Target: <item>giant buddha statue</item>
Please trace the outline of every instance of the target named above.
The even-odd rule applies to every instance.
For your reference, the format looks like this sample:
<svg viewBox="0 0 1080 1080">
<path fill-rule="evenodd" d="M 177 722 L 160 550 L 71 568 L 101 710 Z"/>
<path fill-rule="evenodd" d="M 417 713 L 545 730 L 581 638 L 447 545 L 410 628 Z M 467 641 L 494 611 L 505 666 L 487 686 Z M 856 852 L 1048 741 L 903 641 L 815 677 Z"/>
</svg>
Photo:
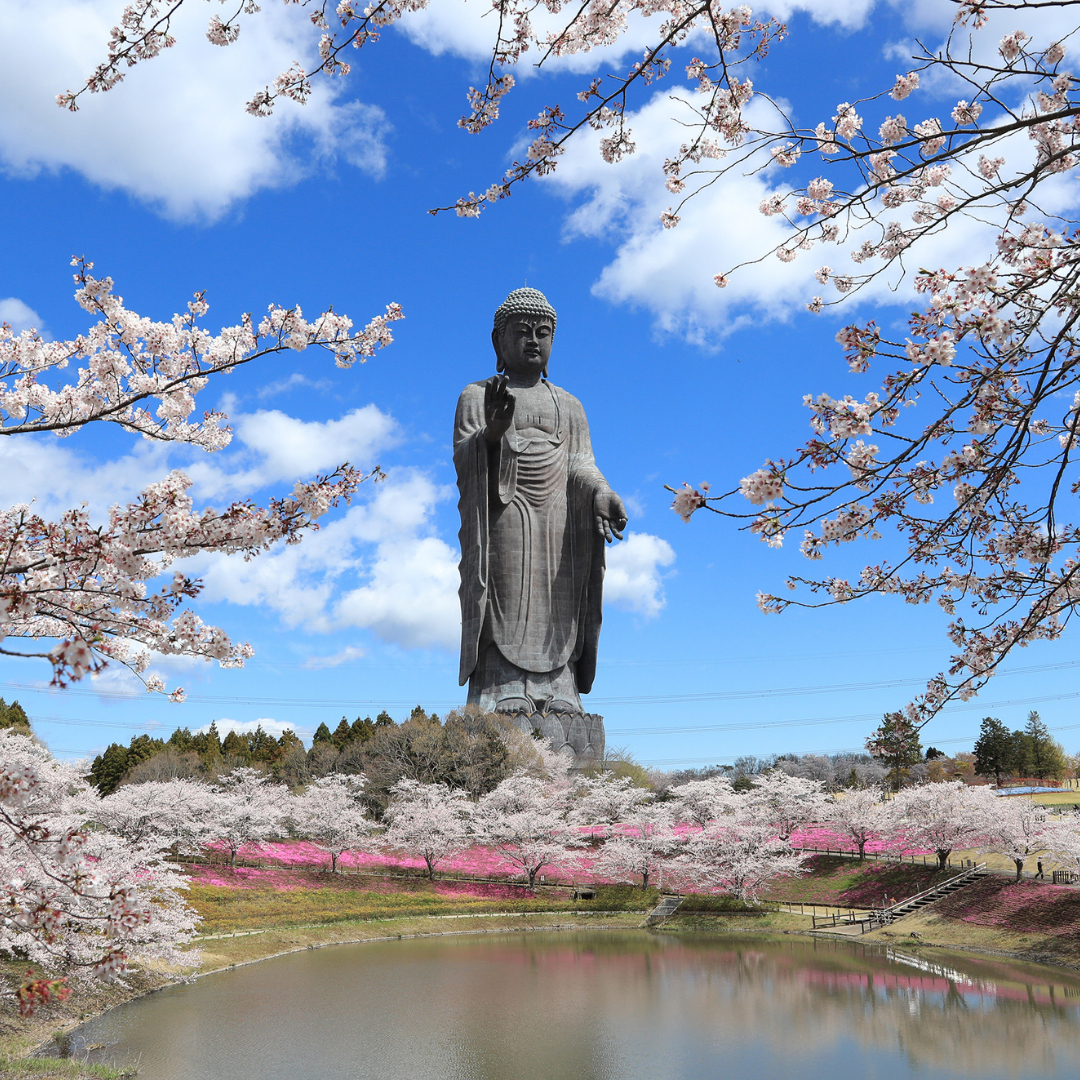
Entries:
<svg viewBox="0 0 1080 1080">
<path fill-rule="evenodd" d="M 577 398 L 547 380 L 557 315 L 541 291 L 524 287 L 511 293 L 495 314 L 492 336 L 497 374 L 466 386 L 460 397 L 455 418 L 454 455 L 459 487 L 462 629 L 460 683 L 469 682 L 468 703 L 514 717 L 523 729 L 540 732 L 558 748 L 569 747 L 580 759 L 603 755 L 603 718 L 585 712 L 579 696 L 590 692 L 596 669 L 606 545 L 621 537 L 627 523 L 625 507 L 595 464 L 585 412 Z"/>
</svg>

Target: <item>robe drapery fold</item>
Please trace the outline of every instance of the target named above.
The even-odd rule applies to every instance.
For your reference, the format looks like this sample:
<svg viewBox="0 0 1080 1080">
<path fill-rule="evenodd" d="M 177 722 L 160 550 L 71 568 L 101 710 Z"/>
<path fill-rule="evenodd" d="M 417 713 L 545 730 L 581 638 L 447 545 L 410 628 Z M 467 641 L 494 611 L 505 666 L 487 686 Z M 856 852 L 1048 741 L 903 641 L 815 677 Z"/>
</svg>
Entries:
<svg viewBox="0 0 1080 1080">
<path fill-rule="evenodd" d="M 497 447 L 489 447 L 485 438 L 485 380 L 468 385 L 460 397 L 455 420 L 454 457 L 459 486 L 462 632 L 460 683 L 465 684 L 477 670 L 483 649 L 497 648 L 502 657 L 524 674 L 551 674 L 570 664 L 580 693 L 588 693 L 593 682 L 601 620 L 602 585 L 605 565 L 604 541 L 595 528 L 594 498 L 609 487 L 594 462 L 587 420 L 579 400 L 560 388 L 544 382 L 552 402 L 530 416 L 524 407 L 516 407 L 514 421 Z"/>
</svg>

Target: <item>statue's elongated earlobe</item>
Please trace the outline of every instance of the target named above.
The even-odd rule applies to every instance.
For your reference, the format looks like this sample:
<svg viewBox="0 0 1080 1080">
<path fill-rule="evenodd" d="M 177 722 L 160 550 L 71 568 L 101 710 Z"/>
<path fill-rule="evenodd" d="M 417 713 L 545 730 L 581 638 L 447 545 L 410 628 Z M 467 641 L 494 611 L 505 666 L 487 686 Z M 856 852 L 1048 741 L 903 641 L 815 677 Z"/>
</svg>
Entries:
<svg viewBox="0 0 1080 1080">
<path fill-rule="evenodd" d="M 501 374 L 505 369 L 505 364 L 501 358 L 502 357 L 497 357 L 496 365 L 496 369 L 497 373 Z"/>
</svg>

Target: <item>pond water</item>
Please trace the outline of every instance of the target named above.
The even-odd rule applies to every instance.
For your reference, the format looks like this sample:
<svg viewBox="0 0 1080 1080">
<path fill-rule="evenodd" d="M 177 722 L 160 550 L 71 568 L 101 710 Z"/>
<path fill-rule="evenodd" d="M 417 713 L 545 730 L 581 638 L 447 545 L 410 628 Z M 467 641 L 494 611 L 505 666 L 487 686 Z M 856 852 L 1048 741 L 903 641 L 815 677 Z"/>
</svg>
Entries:
<svg viewBox="0 0 1080 1080">
<path fill-rule="evenodd" d="M 339 946 L 298 953 L 199 980 L 125 1005 L 84 1025 L 72 1040 L 73 1047 L 104 1044 L 90 1059 L 138 1065 L 139 1080 L 425 1080 L 598 1080 L 751 1077 L 755 1080 L 834 1080 L 838 1078 L 1073 1077 L 1080 1075 L 1080 980 L 1061 970 L 927 950 L 890 949 L 837 940 L 739 935 L 712 937 L 595 931 L 448 937 Z"/>
</svg>

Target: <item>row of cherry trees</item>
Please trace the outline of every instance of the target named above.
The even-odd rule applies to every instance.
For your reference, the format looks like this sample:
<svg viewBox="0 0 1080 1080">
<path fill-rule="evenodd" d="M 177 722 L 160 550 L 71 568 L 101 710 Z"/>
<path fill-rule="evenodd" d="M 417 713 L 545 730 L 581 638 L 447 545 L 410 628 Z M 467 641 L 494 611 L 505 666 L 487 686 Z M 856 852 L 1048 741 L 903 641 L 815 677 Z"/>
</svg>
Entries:
<svg viewBox="0 0 1080 1080">
<path fill-rule="evenodd" d="M 574 776 L 567 760 L 539 745 L 534 759 L 477 799 L 443 784 L 404 779 L 397 784 L 381 821 L 371 818 L 362 799 L 365 777 L 335 774 L 314 781 L 298 795 L 252 768 L 241 767 L 212 783 L 185 778 L 126 785 L 104 798 L 85 781 L 77 767 L 56 761 L 31 736 L 0 730 L 0 871 L 4 911 L 0 927 L 0 952 L 25 958 L 48 970 L 109 979 L 120 975 L 130 960 L 191 961 L 180 948 L 192 940 L 199 919 L 184 900 L 185 880 L 175 860 L 211 849 L 225 853 L 233 865 L 243 846 L 287 835 L 308 839 L 326 852 L 328 869 L 334 871 L 343 852 L 379 852 L 422 858 L 432 878 L 440 865 L 470 848 L 484 848 L 533 886 L 544 868 L 649 886 L 661 879 L 685 891 L 720 891 L 752 901 L 775 879 L 801 873 L 809 828 L 825 826 L 863 856 L 872 841 L 881 851 L 934 851 L 942 865 L 957 848 L 997 852 L 1013 860 L 1019 877 L 1027 860 L 1046 857 L 1058 865 L 1080 868 L 1080 825 L 1073 815 L 1053 817 L 1044 806 L 956 783 L 932 783 L 906 790 L 888 802 L 873 788 L 828 795 L 821 782 L 772 771 L 741 792 L 723 777 L 694 780 L 671 789 L 661 798 L 625 778 Z M 49 993 L 39 979 L 36 992 Z"/>
</svg>

